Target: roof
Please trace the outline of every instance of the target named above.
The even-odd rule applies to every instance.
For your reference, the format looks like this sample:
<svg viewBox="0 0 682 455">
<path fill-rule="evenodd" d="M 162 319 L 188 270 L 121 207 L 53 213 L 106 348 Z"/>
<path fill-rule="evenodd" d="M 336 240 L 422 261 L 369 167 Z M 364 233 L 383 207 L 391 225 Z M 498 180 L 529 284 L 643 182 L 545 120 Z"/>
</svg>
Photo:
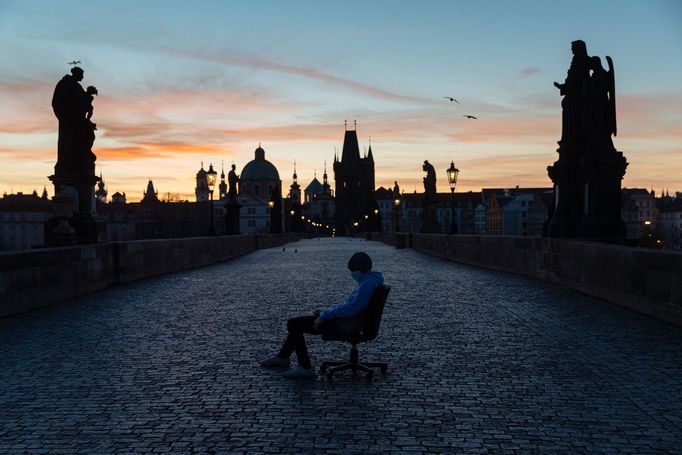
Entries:
<svg viewBox="0 0 682 455">
<path fill-rule="evenodd" d="M 0 212 L 53 212 L 53 205 L 51 201 L 43 199 L 34 194 L 27 195 L 27 194 L 18 193 L 16 194 L 5 195 L 0 201 Z"/>
<path fill-rule="evenodd" d="M 316 177 L 314 177 L 310 184 L 306 187 L 305 192 L 311 192 L 315 194 L 319 193 L 323 190 L 323 186 L 322 185 Z"/>
<path fill-rule="evenodd" d="M 345 134 L 341 161 L 346 163 L 359 160 L 360 158 L 359 148 L 357 134 L 355 130 L 347 130 Z"/>
<path fill-rule="evenodd" d="M 255 151 L 255 158 L 245 165 L 239 177 L 240 181 L 247 180 L 271 180 L 280 181 L 278 172 L 275 166 L 264 158 L 265 152 L 260 146 Z"/>
</svg>

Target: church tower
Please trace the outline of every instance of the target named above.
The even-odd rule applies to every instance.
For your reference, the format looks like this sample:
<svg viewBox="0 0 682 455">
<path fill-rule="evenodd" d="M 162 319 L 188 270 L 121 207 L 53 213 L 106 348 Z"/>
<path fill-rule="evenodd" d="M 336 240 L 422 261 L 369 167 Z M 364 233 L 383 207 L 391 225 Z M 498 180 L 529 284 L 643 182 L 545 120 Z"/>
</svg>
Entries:
<svg viewBox="0 0 682 455">
<path fill-rule="evenodd" d="M 353 228 L 365 230 L 367 226 L 363 225 L 366 216 L 371 214 L 375 206 L 374 196 L 375 186 L 374 161 L 371 149 L 365 157 L 360 156 L 357 134 L 357 126 L 354 121 L 354 131 L 346 128 L 341 160 L 336 155 L 334 164 L 336 205 L 335 209 L 336 229 L 336 235 L 343 235 L 347 232 L 352 232 Z"/>
<path fill-rule="evenodd" d="M 301 201 L 301 195 L 300 186 L 297 181 L 296 164 L 294 160 L 293 184 L 290 187 L 289 198 L 291 201 L 296 203 L 300 205 Z"/>
<path fill-rule="evenodd" d="M 219 185 L 219 199 L 222 200 L 227 198 L 227 190 L 228 192 L 227 184 L 225 179 L 224 166 L 224 162 L 221 166 L 221 172 L 220 176 L 221 178 L 221 182 Z"/>
<path fill-rule="evenodd" d="M 158 196 L 158 192 L 154 188 L 151 178 L 148 183 L 146 191 L 143 193 L 143 197 L 140 203 L 158 203 L 159 201 Z"/>
<path fill-rule="evenodd" d="M 105 188 L 105 184 L 103 179 L 102 177 L 102 173 L 100 173 L 100 176 L 99 181 L 97 184 L 97 188 L 98 188 L 95 193 L 96 201 L 100 203 L 106 203 L 107 191 Z"/>
<path fill-rule="evenodd" d="M 196 186 L 195 190 L 196 200 L 198 202 L 208 201 L 209 197 L 209 193 L 207 175 L 206 171 L 203 168 L 203 161 L 201 164 L 201 169 L 197 172 L 196 177 Z"/>
</svg>

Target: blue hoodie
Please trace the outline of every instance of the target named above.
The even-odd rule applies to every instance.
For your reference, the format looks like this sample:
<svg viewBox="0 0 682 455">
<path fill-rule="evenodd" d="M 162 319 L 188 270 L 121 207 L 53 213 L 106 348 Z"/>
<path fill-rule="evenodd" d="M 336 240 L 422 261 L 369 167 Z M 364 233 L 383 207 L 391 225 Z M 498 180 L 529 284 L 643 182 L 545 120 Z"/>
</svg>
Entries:
<svg viewBox="0 0 682 455">
<path fill-rule="evenodd" d="M 352 331 L 358 329 L 362 324 L 361 318 L 356 317 L 361 315 L 369 302 L 373 293 L 384 281 L 383 274 L 379 272 L 370 271 L 363 274 L 358 282 L 357 286 L 348 298 L 343 302 L 327 309 L 319 315 L 320 320 L 325 321 L 333 320 L 340 331 Z"/>
</svg>

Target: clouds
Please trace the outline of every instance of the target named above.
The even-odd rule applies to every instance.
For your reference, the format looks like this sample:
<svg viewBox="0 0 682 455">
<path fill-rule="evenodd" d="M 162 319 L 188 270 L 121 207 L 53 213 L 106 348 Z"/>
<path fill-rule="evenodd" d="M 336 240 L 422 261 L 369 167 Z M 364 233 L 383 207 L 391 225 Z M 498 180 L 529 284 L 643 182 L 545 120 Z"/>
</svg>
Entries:
<svg viewBox="0 0 682 455">
<path fill-rule="evenodd" d="M 72 31 L 71 18 L 61 17 L 65 29 L 14 26 L 32 39 L 11 38 L 20 44 L 3 63 L 31 54 L 10 71 L 0 67 L 0 164 L 2 184 L 37 179 L 41 185 L 54 164 L 57 122 L 49 106 L 53 89 L 67 61 L 75 54 L 88 63 L 85 85 L 95 84 L 102 94 L 95 99 L 94 121 L 99 125 L 94 150 L 114 189 L 138 194 L 149 178 L 161 179 L 163 190 L 191 194 L 199 162 L 235 161 L 239 168 L 252 158 L 257 142 L 262 142 L 269 159 L 278 166 L 286 187 L 296 158 L 300 178 L 304 181 L 342 146 L 344 121 L 357 119 L 360 143 L 366 146 L 372 136 L 378 184 L 391 184 L 396 179 L 421 191 L 421 161 L 426 158 L 444 170 L 453 158 L 462 171 L 460 188 L 480 190 L 480 186 L 548 185 L 545 167 L 554 160 L 561 127 L 560 97 L 542 73 L 563 75 L 569 60 L 567 41 L 558 46 L 549 32 L 545 43 L 512 42 L 523 30 L 517 23 L 504 41 L 490 31 L 490 45 L 470 42 L 471 30 L 426 25 L 411 31 L 382 22 L 349 35 L 346 20 L 336 24 L 335 35 L 302 16 L 293 21 L 300 31 L 266 11 L 261 14 L 269 26 L 245 22 L 236 9 L 260 16 L 249 5 L 229 6 L 230 16 L 207 18 L 209 8 L 194 11 L 168 7 L 159 23 L 158 15 L 136 21 L 138 29 L 129 29 L 123 21 L 80 21 Z M 677 178 L 682 129 L 680 91 L 669 90 L 651 94 L 623 91 L 618 97 L 619 135 L 615 142 L 632 163 L 626 175 L 627 184 Z M 637 63 L 620 56 L 618 78 L 630 73 Z M 182 11 L 203 17 L 185 29 Z M 120 19 L 129 13 L 111 5 L 104 10 Z M 135 6 L 137 12 L 154 13 L 155 5 Z M 94 13 L 101 7 L 91 5 L 86 17 L 107 16 Z M 455 95 L 462 104 L 451 103 L 440 96 Z M 462 114 L 475 114 L 479 120 L 464 120 Z M 644 76 L 668 74 L 664 71 L 648 71 Z M 643 84 L 651 90 L 659 86 L 650 82 Z M 27 162 L 41 162 L 32 171 Z M 610 51 L 618 43 L 605 42 Z"/>
</svg>

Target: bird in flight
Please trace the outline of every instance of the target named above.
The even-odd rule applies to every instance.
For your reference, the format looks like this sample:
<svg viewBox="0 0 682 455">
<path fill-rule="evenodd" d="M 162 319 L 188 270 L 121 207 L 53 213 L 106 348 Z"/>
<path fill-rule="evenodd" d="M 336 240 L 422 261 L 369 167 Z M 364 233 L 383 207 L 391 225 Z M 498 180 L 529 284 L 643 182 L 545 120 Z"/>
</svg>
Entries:
<svg viewBox="0 0 682 455">
<path fill-rule="evenodd" d="M 463 115 L 463 117 L 470 119 L 476 119 L 478 118 L 472 115 Z"/>
<path fill-rule="evenodd" d="M 80 62 L 82 61 L 77 61 L 73 60 L 75 61 L 69 62 L 70 65 L 74 65 L 82 63 Z"/>
<path fill-rule="evenodd" d="M 452 97 L 444 96 L 443 98 L 449 99 L 452 102 L 461 103 L 458 100 Z"/>
</svg>

